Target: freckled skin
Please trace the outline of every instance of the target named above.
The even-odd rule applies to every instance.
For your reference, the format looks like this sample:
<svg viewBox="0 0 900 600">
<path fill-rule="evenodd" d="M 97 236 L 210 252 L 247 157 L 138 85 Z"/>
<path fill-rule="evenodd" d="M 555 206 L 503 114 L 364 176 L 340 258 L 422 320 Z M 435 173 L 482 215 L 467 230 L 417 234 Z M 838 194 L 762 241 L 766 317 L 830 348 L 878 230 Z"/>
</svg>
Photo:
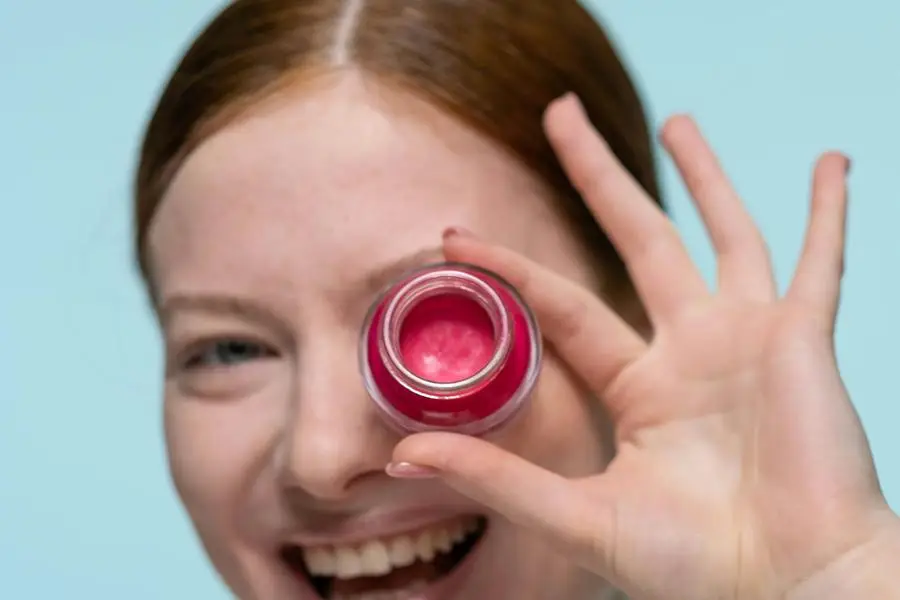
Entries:
<svg viewBox="0 0 900 600">
<path fill-rule="evenodd" d="M 459 225 L 506 245 L 586 286 L 599 287 L 586 251 L 578 244 L 547 190 L 509 154 L 426 104 L 384 89 L 372 94 L 373 85 L 348 74 L 325 85 L 292 91 L 211 136 L 187 159 L 164 199 L 149 234 L 150 255 L 161 302 L 178 294 L 204 293 L 251 299 L 268 317 L 261 319 L 196 311 L 176 311 L 164 324 L 169 356 L 176 357 L 205 338 L 247 338 L 271 351 L 268 358 L 197 373 L 174 367 L 165 386 L 165 423 L 168 454 L 175 486 L 214 565 L 240 599 L 277 600 L 297 596 L 294 582 L 272 552 L 287 534 L 340 526 L 351 519 L 375 520 L 392 511 L 434 508 L 462 513 L 486 513 L 486 509 L 432 481 L 399 481 L 382 473 L 399 438 L 380 419 L 364 389 L 356 358 L 360 327 L 372 298 L 348 298 L 347 282 L 364 278 L 371 268 L 439 244 L 442 230 Z M 600 472 L 609 461 L 609 446 L 593 401 L 549 348 L 533 403 L 496 442 L 543 467 L 571 477 Z M 559 557 L 551 548 L 495 517 L 476 566 L 455 598 L 491 598 L 497 600 L 595 600 L 603 597 L 606 584 Z"/>
</svg>

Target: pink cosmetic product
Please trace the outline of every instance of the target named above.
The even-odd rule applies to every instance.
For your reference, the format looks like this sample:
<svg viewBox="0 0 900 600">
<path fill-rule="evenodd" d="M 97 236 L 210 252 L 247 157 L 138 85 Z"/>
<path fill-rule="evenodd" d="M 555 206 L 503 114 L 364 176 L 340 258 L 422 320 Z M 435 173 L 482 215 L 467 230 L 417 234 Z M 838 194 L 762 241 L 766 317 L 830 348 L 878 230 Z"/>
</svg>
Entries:
<svg viewBox="0 0 900 600">
<path fill-rule="evenodd" d="M 363 328 L 360 343 L 360 364 L 367 390 L 387 422 L 400 432 L 448 431 L 480 436 L 494 431 L 509 422 L 526 404 L 536 383 L 541 365 L 541 338 L 535 317 L 516 291 L 498 276 L 475 266 L 456 263 L 441 263 L 422 268 L 406 275 L 380 295 L 369 312 Z"/>
</svg>

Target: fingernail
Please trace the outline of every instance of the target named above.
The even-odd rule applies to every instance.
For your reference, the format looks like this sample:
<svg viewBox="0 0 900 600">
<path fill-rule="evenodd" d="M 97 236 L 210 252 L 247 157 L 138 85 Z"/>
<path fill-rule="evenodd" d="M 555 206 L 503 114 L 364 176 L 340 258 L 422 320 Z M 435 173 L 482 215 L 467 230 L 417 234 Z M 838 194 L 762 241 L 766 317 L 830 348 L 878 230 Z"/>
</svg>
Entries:
<svg viewBox="0 0 900 600">
<path fill-rule="evenodd" d="M 437 470 L 431 467 L 419 465 L 407 462 L 391 462 L 386 467 L 385 471 L 391 477 L 402 479 L 429 479 L 438 477 L 439 474 Z"/>
<path fill-rule="evenodd" d="M 559 103 L 564 103 L 568 102 L 573 104 L 579 114 L 586 116 L 586 109 L 579 95 L 572 91 L 565 94 L 558 99 Z"/>
<path fill-rule="evenodd" d="M 845 174 L 849 174 L 851 170 L 852 164 L 852 160 L 849 156 L 845 155 L 844 154 L 845 164 Z"/>
<path fill-rule="evenodd" d="M 443 233 L 443 239 L 447 240 L 454 237 L 471 238 L 475 237 L 473 233 L 467 229 L 459 226 L 453 226 L 445 229 Z"/>
</svg>

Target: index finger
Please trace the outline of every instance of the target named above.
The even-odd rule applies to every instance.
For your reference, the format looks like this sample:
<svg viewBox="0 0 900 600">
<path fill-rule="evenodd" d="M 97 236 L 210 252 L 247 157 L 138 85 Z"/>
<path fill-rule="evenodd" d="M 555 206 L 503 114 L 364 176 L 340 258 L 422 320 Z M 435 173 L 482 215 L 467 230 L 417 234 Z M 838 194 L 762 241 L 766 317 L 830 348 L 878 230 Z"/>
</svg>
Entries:
<svg viewBox="0 0 900 600">
<path fill-rule="evenodd" d="M 448 259 L 475 264 L 498 274 L 515 287 L 529 306 L 533 309 L 545 336 L 564 360 L 601 400 L 610 384 L 622 370 L 645 352 L 647 344 L 619 315 L 588 290 L 511 250 L 479 240 L 474 235 L 459 229 L 451 229 L 444 235 L 445 253 Z"/>
</svg>

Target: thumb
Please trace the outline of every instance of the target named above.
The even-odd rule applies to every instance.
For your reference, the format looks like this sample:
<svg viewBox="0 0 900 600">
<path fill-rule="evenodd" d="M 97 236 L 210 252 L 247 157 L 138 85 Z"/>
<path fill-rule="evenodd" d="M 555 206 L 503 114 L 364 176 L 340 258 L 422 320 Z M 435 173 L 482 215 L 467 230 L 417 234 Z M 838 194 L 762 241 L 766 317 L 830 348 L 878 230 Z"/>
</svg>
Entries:
<svg viewBox="0 0 900 600">
<path fill-rule="evenodd" d="M 613 503 L 601 501 L 603 494 L 592 491 L 589 496 L 582 481 L 568 479 L 538 466 L 483 439 L 451 433 L 423 433 L 406 438 L 395 448 L 392 462 L 387 468 L 387 474 L 399 478 L 437 477 L 459 492 L 500 514 L 515 524 L 525 527 L 544 537 L 561 551 L 602 576 L 610 565 L 615 521 Z"/>
</svg>

